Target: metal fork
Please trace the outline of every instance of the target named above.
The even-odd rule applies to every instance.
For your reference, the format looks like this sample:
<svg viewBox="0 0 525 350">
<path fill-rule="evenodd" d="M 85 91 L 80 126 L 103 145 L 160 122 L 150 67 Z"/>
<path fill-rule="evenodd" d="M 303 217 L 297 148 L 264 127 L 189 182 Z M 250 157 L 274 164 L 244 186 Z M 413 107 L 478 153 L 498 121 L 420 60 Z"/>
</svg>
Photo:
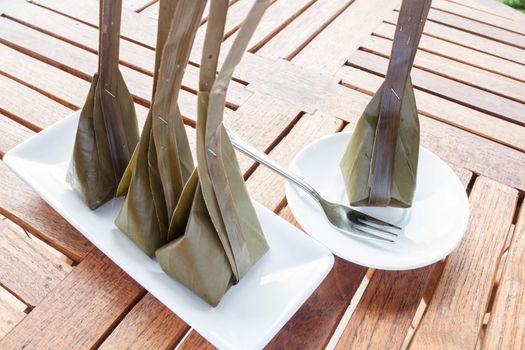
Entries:
<svg viewBox="0 0 525 350">
<path fill-rule="evenodd" d="M 364 239 L 384 242 L 395 243 L 401 228 L 397 226 L 353 209 L 347 206 L 330 202 L 326 200 L 310 185 L 298 176 L 282 166 L 268 156 L 237 136 L 230 128 L 226 127 L 225 128 L 234 147 L 251 158 L 264 165 L 286 178 L 310 195 L 319 203 L 332 226 L 344 234 Z"/>
</svg>

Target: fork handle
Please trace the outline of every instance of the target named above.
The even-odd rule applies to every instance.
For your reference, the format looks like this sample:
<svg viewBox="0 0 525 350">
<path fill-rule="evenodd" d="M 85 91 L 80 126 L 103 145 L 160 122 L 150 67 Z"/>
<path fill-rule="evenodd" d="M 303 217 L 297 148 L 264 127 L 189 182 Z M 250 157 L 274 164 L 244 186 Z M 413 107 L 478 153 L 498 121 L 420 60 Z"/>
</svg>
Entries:
<svg viewBox="0 0 525 350">
<path fill-rule="evenodd" d="M 260 151 L 250 144 L 243 140 L 230 129 L 225 126 L 225 128 L 232 143 L 235 148 L 251 158 L 264 165 L 292 182 L 320 202 L 322 198 L 314 188 L 301 178 L 275 161 L 266 154 Z"/>
</svg>

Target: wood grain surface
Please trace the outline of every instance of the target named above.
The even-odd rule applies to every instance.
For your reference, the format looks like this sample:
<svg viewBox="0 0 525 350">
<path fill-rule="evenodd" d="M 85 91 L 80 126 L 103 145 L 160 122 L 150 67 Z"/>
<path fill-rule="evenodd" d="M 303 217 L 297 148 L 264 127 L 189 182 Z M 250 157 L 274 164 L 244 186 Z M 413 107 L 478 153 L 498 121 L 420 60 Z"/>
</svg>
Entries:
<svg viewBox="0 0 525 350">
<path fill-rule="evenodd" d="M 517 191 L 513 189 L 483 177 L 477 177 L 469 199 L 471 208 L 470 222 L 462 242 L 455 252 L 448 257 L 442 274 L 422 320 L 411 341 L 411 347 L 415 349 L 424 347 L 441 348 L 445 347 L 462 348 L 474 348 L 477 342 L 479 332 L 493 285 L 496 270 L 514 214 L 517 201 Z"/>
<path fill-rule="evenodd" d="M 2 269 L 0 272 L 0 285 L 7 289 L 30 307 L 34 307 L 54 288 L 65 278 L 72 268 L 57 258 L 40 244 L 33 239 L 18 226 L 11 224 L 5 219 L 0 222 L 0 234 L 2 238 L 0 241 L 0 266 L 9 266 L 9 269 Z"/>
<path fill-rule="evenodd" d="M 120 269 L 99 251 L 95 250 L 88 256 L 38 305 L 5 337 L 0 342 L 0 349 L 84 349 L 94 347 L 101 343 L 107 334 L 130 309 L 135 302 L 144 294 L 144 290 Z"/>
<path fill-rule="evenodd" d="M 379 270 L 375 271 L 356 309 L 353 313 L 349 322 L 346 326 L 337 344 L 336 349 L 385 348 L 401 348 L 406 337 L 427 286 L 432 277 L 435 265 L 408 271 L 389 271 Z M 454 169 L 466 189 L 472 177 L 472 173 L 462 168 Z"/>
<path fill-rule="evenodd" d="M 483 341 L 482 348 L 487 349 L 521 349 L 525 347 L 525 305 L 523 301 L 525 300 L 525 206 L 522 205 L 514 232 L 513 239 L 506 260 L 505 268 L 501 277 L 495 298 L 486 333 Z"/>
</svg>

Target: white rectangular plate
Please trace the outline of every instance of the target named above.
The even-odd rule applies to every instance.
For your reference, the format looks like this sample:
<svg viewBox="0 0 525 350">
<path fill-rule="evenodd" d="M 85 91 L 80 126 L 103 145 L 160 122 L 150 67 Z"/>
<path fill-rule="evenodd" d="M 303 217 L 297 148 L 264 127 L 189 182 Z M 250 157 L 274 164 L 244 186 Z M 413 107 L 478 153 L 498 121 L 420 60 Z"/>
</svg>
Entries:
<svg viewBox="0 0 525 350">
<path fill-rule="evenodd" d="M 115 227 L 114 221 L 122 203 L 122 199 L 115 199 L 94 211 L 89 210 L 65 181 L 66 171 L 70 160 L 79 114 L 75 113 L 16 147 L 4 156 L 5 163 L 88 239 L 134 279 L 214 345 L 222 349 L 257 349 L 265 346 L 299 308 L 325 277 L 333 265 L 333 255 L 324 247 L 272 212 L 257 203 L 255 207 L 270 247 L 269 251 L 249 272 L 240 282 L 228 291 L 217 307 L 213 308 L 176 280 L 164 273 L 156 260 L 148 257 Z"/>
</svg>

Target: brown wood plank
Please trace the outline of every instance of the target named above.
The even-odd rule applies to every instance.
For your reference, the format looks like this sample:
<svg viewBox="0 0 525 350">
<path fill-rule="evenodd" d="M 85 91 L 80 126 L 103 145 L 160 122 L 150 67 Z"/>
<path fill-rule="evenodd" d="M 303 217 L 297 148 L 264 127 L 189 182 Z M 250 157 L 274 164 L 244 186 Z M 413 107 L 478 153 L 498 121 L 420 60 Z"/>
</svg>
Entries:
<svg viewBox="0 0 525 350">
<path fill-rule="evenodd" d="M 419 45 L 419 49 L 434 53 L 469 65 L 503 75 L 516 80 L 525 81 L 525 73 L 523 65 L 463 46 L 444 40 L 427 35 L 423 35 Z M 395 26 L 385 22 L 374 31 L 374 34 L 386 38 L 393 39 L 395 30 Z"/>
<path fill-rule="evenodd" d="M 455 14 L 433 9 L 431 9 L 428 16 L 429 20 L 449 26 L 453 28 L 460 29 L 480 36 L 485 37 L 520 48 L 525 50 L 525 35 L 520 34 L 479 22 L 463 17 L 461 17 Z"/>
<path fill-rule="evenodd" d="M 441 39 L 450 41 L 464 46 L 470 48 L 499 57 L 523 64 L 525 64 L 525 51 L 519 48 L 511 46 L 507 44 L 496 41 L 492 39 L 483 37 L 455 28 L 431 21 L 427 21 L 425 24 L 424 33 Z M 389 23 L 396 24 L 397 22 L 398 12 L 393 12 L 386 16 L 384 20 Z"/>
<path fill-rule="evenodd" d="M 425 51 L 419 50 L 414 61 L 414 67 L 451 79 L 491 92 L 522 103 L 525 102 L 525 83 L 506 77 L 444 57 L 430 53 Z M 381 56 L 389 58 L 392 47 L 392 41 L 383 38 L 372 36 L 364 43 L 362 47 Z"/>
<path fill-rule="evenodd" d="M 141 287 L 99 251 L 95 251 L 87 257 L 39 304 L 4 338 L 0 342 L 0 348 L 12 349 L 16 348 L 33 349 L 83 349 L 95 347 L 100 343 L 108 332 L 124 315 L 134 303 L 143 295 L 144 291 Z"/>
<path fill-rule="evenodd" d="M 521 125 L 525 125 L 525 116 L 523 112 L 525 104 L 510 100 L 483 90 L 419 69 L 420 68 L 414 67 L 411 72 L 412 80 L 415 87 L 432 93 L 481 111 Z M 359 50 L 354 53 L 349 59 L 348 64 L 384 75 L 387 71 L 388 59 L 371 53 Z"/>
<path fill-rule="evenodd" d="M 157 20 L 137 13 L 128 9 L 123 9 L 122 14 L 121 36 L 132 40 L 154 49 L 156 44 Z M 94 26 L 98 28 L 99 20 L 99 5 L 97 1 L 73 0 L 68 1 L 58 0 L 34 0 L 31 2 L 45 8 L 48 8 Z"/>
<path fill-rule="evenodd" d="M 191 331 L 183 340 L 177 347 L 177 349 L 184 350 L 196 349 L 203 350 L 213 350 L 218 349 L 214 346 L 199 334 L 195 331 Z"/>
<path fill-rule="evenodd" d="M 0 161 L 0 214 L 6 217 L 73 260 L 77 262 L 81 260 L 93 249 L 93 245 L 47 204 L 12 172 L 8 170 L 4 163 Z"/>
<path fill-rule="evenodd" d="M 122 1 L 123 7 L 136 12 L 140 12 L 140 11 L 148 6 L 152 3 L 153 3 L 159 0 L 124 0 Z"/>
<path fill-rule="evenodd" d="M 43 126 L 47 126 L 56 121 L 72 113 L 74 111 L 58 103 L 34 90 L 27 87 L 5 76 L 0 75 L 0 96 L 4 96 L 0 101 L 0 113 L 1 113 L 21 123 L 32 130 L 39 130 Z"/>
<path fill-rule="evenodd" d="M 524 323 L 525 315 L 525 207 L 522 202 L 520 213 L 514 231 L 512 242 L 508 252 L 503 273 L 500 279 L 498 288 L 492 308 L 487 330 L 484 335 L 482 349 L 521 349 L 525 348 L 525 327 Z"/>
<path fill-rule="evenodd" d="M 83 105 L 89 89 L 90 83 L 78 77 L 7 46 L 0 44 L 0 55 L 6 59 L 0 60 L 0 72 L 5 75 L 21 84 L 25 84 L 26 86 L 71 109 L 75 110 L 80 109 Z M 135 103 L 135 107 L 140 125 L 144 122 L 148 112 L 147 108 L 141 105 Z M 52 116 L 50 119 L 35 121 L 38 130 L 45 128 L 58 120 L 56 116 Z"/>
<path fill-rule="evenodd" d="M 276 1 L 271 3 L 256 29 L 248 45 L 248 51 L 254 52 L 274 37 L 282 30 L 286 30 L 291 23 L 294 23 L 295 19 L 299 16 L 311 6 L 317 2 L 313 0 L 297 0 L 295 1 Z M 236 36 L 236 32 L 226 38 L 221 46 L 221 50 L 223 54 L 231 47 Z"/>
<path fill-rule="evenodd" d="M 39 303 L 47 294 L 62 281 L 71 270 L 71 266 L 59 261 L 59 259 L 37 242 L 29 237 L 22 229 L 6 220 L 0 220 L 0 233 L 2 237 L 0 241 L 0 266 L 9 267 L 5 268 L 0 271 L 0 284 L 9 290 L 28 305 L 33 307 Z"/>
<path fill-rule="evenodd" d="M 293 125 L 301 112 L 299 107 L 288 102 L 263 94 L 254 94 L 251 98 L 234 112 L 225 117 L 225 123 L 241 137 L 248 142 L 260 150 L 267 152 L 279 140 L 282 134 L 287 132 Z M 237 153 L 241 170 L 245 174 L 250 172 L 255 163 L 252 159 L 242 154 Z"/>
<path fill-rule="evenodd" d="M 0 286 L 0 339 L 2 338 L 23 319 L 27 314 L 23 311 L 28 307 L 17 299 L 7 291 Z"/>
<path fill-rule="evenodd" d="M 14 147 L 18 144 L 27 139 L 33 135 L 32 131 L 1 114 L 0 115 L 0 158 L 2 158 L 5 153 Z"/>
<path fill-rule="evenodd" d="M 105 341 L 101 345 L 99 349 L 120 349 L 124 348 L 129 349 L 173 349 L 190 327 L 170 310 L 148 293 L 125 317 Z"/>
<path fill-rule="evenodd" d="M 307 42 L 318 31 L 344 8 L 350 2 L 347 0 L 321 0 L 317 1 L 290 23 L 281 31 L 259 49 L 256 51 L 258 55 L 271 59 L 286 58 L 293 54 L 296 50 Z"/>
<path fill-rule="evenodd" d="M 525 34 L 525 28 L 514 20 L 502 17 L 502 16 L 479 9 L 466 7 L 449 1 L 439 0 L 434 0 L 432 3 L 432 7 L 448 13 L 452 13 L 458 16 L 467 18 L 487 24 L 496 27 L 501 28 L 521 34 Z"/>
<path fill-rule="evenodd" d="M 374 1 L 362 0 L 355 0 L 352 4 L 293 58 L 294 63 L 314 69 L 321 72 L 335 73 L 369 35 L 378 26 L 382 23 L 384 16 L 396 5 L 402 1 L 396 0 L 378 0 Z"/>
<path fill-rule="evenodd" d="M 343 127 L 343 122 L 329 116 L 319 113 L 312 115 L 306 114 L 301 117 L 297 123 L 285 137 L 271 150 L 269 154 L 272 158 L 284 166 L 288 166 L 297 152 L 298 152 L 309 143 L 323 136 L 339 131 Z M 253 199 L 273 210 L 279 210 L 285 205 L 284 190 L 285 179 L 281 176 L 276 174 L 267 167 L 259 166 L 251 176 L 247 179 L 247 187 L 251 197 Z"/>
<path fill-rule="evenodd" d="M 525 153 L 525 128 L 516 124 L 502 120 L 440 97 L 415 88 L 415 93 L 418 111 L 425 115 L 484 137 L 505 145 L 519 150 Z M 384 78 L 350 66 L 343 66 L 337 73 L 342 79 L 342 83 L 371 95 L 376 92 L 382 83 Z"/>
<path fill-rule="evenodd" d="M 37 59 L 33 58 L 7 46 L 0 44 L 0 54 L 3 58 L 0 62 L 0 71 L 19 82 L 22 82 L 62 104 L 74 109 L 80 108 L 83 104 L 88 92 L 90 84 L 86 81 Z"/>
<path fill-rule="evenodd" d="M 337 349 L 382 348 L 401 348 L 424 293 L 426 287 L 431 277 L 435 264 L 423 268 L 406 271 L 387 271 L 379 270 L 375 271 L 360 301 L 349 322 L 346 326 L 337 344 Z M 455 171 L 461 179 L 462 184 L 466 188 L 472 176 L 471 172 L 461 168 L 456 168 Z"/>
<path fill-rule="evenodd" d="M 525 20 L 525 17 L 518 11 L 498 1 L 488 0 L 446 0 L 452 3 L 460 5 L 468 8 L 482 11 L 505 18 L 513 20 Z"/>
<path fill-rule="evenodd" d="M 98 49 L 98 29 L 89 26 L 62 15 L 41 8 L 31 3 L 25 2 L 4 11 L 4 15 L 8 17 L 32 27 L 63 39 L 96 53 Z M 121 40 L 120 45 L 120 58 L 122 63 L 147 74 L 151 76 L 153 74 L 154 60 L 155 53 L 152 49 L 141 46 L 127 40 Z M 232 81 L 228 95 L 228 103 L 232 105 L 240 105 L 252 94 L 241 84 Z M 186 69 L 186 73 L 183 78 L 183 86 L 188 89 L 197 90 L 198 82 L 198 68 L 194 66 L 190 65 Z M 183 97 L 188 91 L 181 91 L 181 100 L 189 99 L 191 97 Z"/>
<path fill-rule="evenodd" d="M 8 19 L 0 17 L 0 42 L 9 46 L 14 46 L 18 49 L 29 55 L 37 58 L 68 72 L 80 77 L 85 80 L 91 81 L 92 75 L 96 72 L 98 59 L 96 54 L 85 50 L 61 40 L 55 38 Z M 145 74 L 121 65 L 120 69 L 130 91 L 135 98 L 135 101 L 148 106 L 151 97 L 152 77 Z M 179 104 L 182 114 L 190 118 L 195 115 L 194 107 L 196 102 L 196 95 L 185 91 L 180 94 Z"/>
<path fill-rule="evenodd" d="M 141 15 L 148 16 L 155 19 L 158 19 L 159 11 L 159 2 L 157 1 L 141 10 L 140 13 Z"/>
<path fill-rule="evenodd" d="M 512 221 L 517 199 L 517 191 L 513 189 L 483 177 L 478 177 L 473 187 L 469 200 L 471 208 L 470 222 L 462 242 L 455 252 L 448 257 L 442 274 L 427 308 L 424 316 L 411 341 L 411 347 L 415 349 L 424 347 L 439 348 L 447 347 L 460 348 L 474 348 L 478 339 L 478 335 L 495 278 L 496 270 Z"/>
</svg>

